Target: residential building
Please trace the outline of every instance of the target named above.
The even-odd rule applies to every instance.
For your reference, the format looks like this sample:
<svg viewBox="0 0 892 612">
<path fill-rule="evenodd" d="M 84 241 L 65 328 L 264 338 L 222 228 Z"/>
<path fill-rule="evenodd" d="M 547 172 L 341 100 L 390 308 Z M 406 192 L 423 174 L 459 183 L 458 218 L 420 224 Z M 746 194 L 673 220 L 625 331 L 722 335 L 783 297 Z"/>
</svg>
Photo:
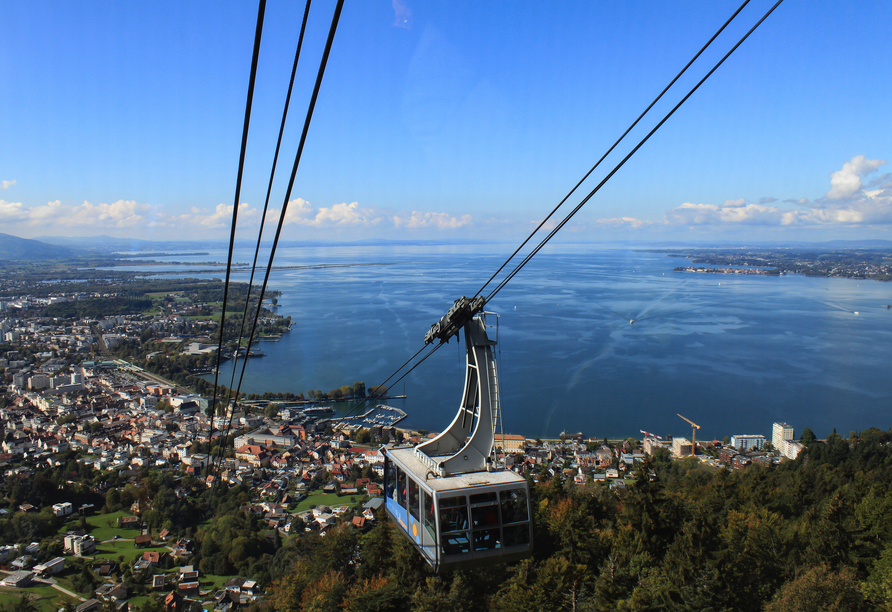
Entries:
<svg viewBox="0 0 892 612">
<path fill-rule="evenodd" d="M 274 446 L 286 448 L 292 448 L 297 442 L 297 438 L 288 427 L 284 427 L 277 431 L 269 428 L 260 428 L 238 437 L 235 440 L 235 448 L 239 448 L 245 445 Z"/>
<path fill-rule="evenodd" d="M 11 573 L 5 576 L 1 582 L 0 580 L 0 585 L 6 587 L 23 588 L 29 586 L 33 579 L 33 572 L 24 570 L 20 570 Z"/>
<path fill-rule="evenodd" d="M 59 573 L 65 569 L 65 557 L 57 557 L 46 563 L 34 566 L 33 570 L 37 575 L 48 576 Z"/>
<path fill-rule="evenodd" d="M 75 612 L 92 612 L 102 607 L 102 602 L 99 600 L 91 598 L 75 608 Z"/>
<path fill-rule="evenodd" d="M 664 441 L 652 436 L 645 436 L 643 443 L 643 449 L 645 454 L 653 455 L 656 449 L 661 448 L 666 448 L 670 450 L 670 441 Z"/>
<path fill-rule="evenodd" d="M 671 453 L 674 457 L 693 456 L 693 446 L 690 440 L 684 437 L 675 437 L 672 441 Z"/>
<path fill-rule="evenodd" d="M 793 427 L 786 423 L 774 422 L 772 429 L 772 442 L 775 448 L 785 457 L 789 459 L 795 459 L 804 446 L 795 441 L 795 432 Z"/>
<path fill-rule="evenodd" d="M 783 455 L 789 459 L 796 459 L 801 451 L 804 447 L 801 443 L 793 440 L 784 440 L 784 446 Z"/>
<path fill-rule="evenodd" d="M 96 546 L 94 538 L 88 535 L 66 535 L 64 539 L 64 550 L 76 556 L 84 556 L 89 555 L 95 552 Z"/>
<path fill-rule="evenodd" d="M 246 461 L 255 467 L 259 467 L 263 461 L 267 458 L 267 455 L 261 446 L 246 444 L 236 449 L 235 453 L 235 457 L 240 460 Z"/>
<path fill-rule="evenodd" d="M 45 374 L 34 374 L 28 381 L 28 385 L 29 389 L 33 390 L 48 389 L 50 386 L 50 378 Z"/>
<path fill-rule="evenodd" d="M 523 435 L 509 434 L 503 434 L 499 433 L 495 435 L 495 447 L 503 450 L 507 452 L 522 452 L 525 448 L 526 439 Z"/>
<path fill-rule="evenodd" d="M 53 514 L 57 517 L 61 517 L 69 515 L 73 513 L 73 507 L 72 503 L 68 502 L 64 502 L 59 504 L 54 504 L 52 507 Z"/>
<path fill-rule="evenodd" d="M 790 424 L 779 422 L 774 422 L 772 428 L 772 444 L 776 450 L 781 450 L 783 447 L 783 442 L 786 440 L 795 440 L 795 434 L 794 429 Z"/>
<path fill-rule="evenodd" d="M 749 450 L 759 450 L 765 445 L 766 439 L 764 435 L 735 435 L 731 437 L 731 445 L 742 452 Z"/>
</svg>

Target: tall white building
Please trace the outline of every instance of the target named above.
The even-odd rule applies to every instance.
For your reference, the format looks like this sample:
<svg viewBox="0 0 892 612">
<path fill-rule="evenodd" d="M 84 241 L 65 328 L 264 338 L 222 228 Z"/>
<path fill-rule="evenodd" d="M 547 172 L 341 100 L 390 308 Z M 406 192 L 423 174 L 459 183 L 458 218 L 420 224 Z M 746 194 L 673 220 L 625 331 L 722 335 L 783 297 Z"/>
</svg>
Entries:
<svg viewBox="0 0 892 612">
<path fill-rule="evenodd" d="M 791 459 L 795 459 L 803 447 L 801 444 L 795 441 L 794 427 L 786 423 L 774 422 L 772 430 L 772 444 L 783 456 Z"/>
<path fill-rule="evenodd" d="M 772 444 L 775 449 L 781 450 L 783 446 L 783 442 L 786 440 L 793 440 L 795 437 L 793 427 L 787 423 L 775 422 L 772 428 Z"/>
</svg>

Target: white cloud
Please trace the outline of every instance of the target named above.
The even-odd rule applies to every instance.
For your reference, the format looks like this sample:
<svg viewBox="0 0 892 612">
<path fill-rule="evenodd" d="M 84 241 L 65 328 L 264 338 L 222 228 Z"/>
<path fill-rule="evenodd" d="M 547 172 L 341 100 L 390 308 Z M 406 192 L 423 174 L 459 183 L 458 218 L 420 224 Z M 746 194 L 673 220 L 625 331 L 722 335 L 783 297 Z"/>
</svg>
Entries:
<svg viewBox="0 0 892 612">
<path fill-rule="evenodd" d="M 861 179 L 887 162 L 880 160 L 870 160 L 860 155 L 843 164 L 842 169 L 831 174 L 831 188 L 826 198 L 813 202 L 806 198 L 788 199 L 782 203 L 795 205 L 792 209 L 784 209 L 770 204 L 777 202 L 775 198 L 761 198 L 758 203 L 746 203 L 744 199 L 727 200 L 721 205 L 692 203 L 687 202 L 667 212 L 663 221 L 669 225 L 703 226 L 738 226 L 743 225 L 820 227 L 892 224 L 892 181 L 882 178 L 871 181 L 869 185 L 876 189 L 865 190 Z"/>
<path fill-rule="evenodd" d="M 556 227 L 558 222 L 553 220 L 549 220 L 543 223 L 541 219 L 529 222 L 530 225 L 534 225 L 537 227 L 542 223 L 541 231 L 546 231 L 550 232 L 552 230 Z"/>
<path fill-rule="evenodd" d="M 231 221 L 233 209 L 233 205 L 227 205 L 220 203 L 216 207 L 213 213 L 209 215 L 205 214 L 201 211 L 197 213 L 192 213 L 199 217 L 198 223 L 206 227 L 215 228 L 225 227 L 231 225 Z M 193 207 L 193 211 L 197 210 Z"/>
<path fill-rule="evenodd" d="M 746 204 L 744 200 L 728 200 L 722 205 L 685 203 L 667 213 L 664 220 L 669 225 L 706 225 L 729 224 L 765 225 L 778 224 L 782 222 L 783 212 L 776 207 L 759 204 Z"/>
<path fill-rule="evenodd" d="M 121 228 L 139 227 L 145 224 L 147 220 L 142 213 L 148 213 L 151 209 L 150 205 L 129 200 L 119 200 L 111 204 L 100 203 L 95 205 L 85 201 L 80 206 L 75 208 L 74 213 L 71 217 L 73 222 L 79 225 Z M 62 208 L 59 202 L 55 202 L 57 211 Z"/>
<path fill-rule="evenodd" d="M 855 195 L 861 190 L 863 177 L 873 172 L 886 163 L 883 159 L 869 160 L 863 155 L 857 155 L 844 164 L 841 170 L 831 173 L 831 188 L 826 195 L 827 199 L 836 200 L 849 198 Z"/>
<path fill-rule="evenodd" d="M 148 222 L 142 213 L 148 212 L 151 207 L 147 204 L 122 200 L 109 204 L 105 203 L 95 204 L 86 201 L 77 206 L 67 205 L 58 200 L 40 206 L 26 207 L 21 203 L 11 203 L 0 200 L 0 218 L 8 222 L 15 222 L 30 226 L 69 228 L 74 227 L 89 227 L 98 229 L 109 228 L 129 228 L 143 226 Z"/>
<path fill-rule="evenodd" d="M 43 231 L 53 229 L 63 232 L 67 229 L 88 227 L 97 230 L 145 227 L 168 228 L 171 236 L 206 237 L 217 234 L 231 225 L 233 205 L 219 204 L 212 208 L 192 206 L 182 212 L 167 214 L 163 207 L 129 200 L 95 204 L 86 201 L 77 206 L 64 204 L 57 200 L 38 206 L 28 207 L 19 202 L 0 201 L 0 219 L 7 226 L 14 224 L 30 227 L 38 227 Z M 289 202 L 283 224 L 317 229 L 344 230 L 370 228 L 377 226 L 406 229 L 450 230 L 471 224 L 474 218 L 469 214 L 454 216 L 440 212 L 402 212 L 386 211 L 360 206 L 358 202 L 340 203 L 327 207 L 315 207 L 304 199 L 298 198 Z M 238 228 L 256 229 L 259 224 L 262 210 L 247 203 L 241 203 L 238 212 Z M 273 228 L 278 222 L 279 210 L 270 209 L 266 218 L 267 228 Z"/>
<path fill-rule="evenodd" d="M 438 213 L 413 211 L 410 215 L 406 216 L 394 215 L 392 218 L 395 228 L 404 227 L 411 229 L 425 228 L 448 229 L 455 229 L 470 224 L 473 219 L 470 214 L 466 214 L 459 217 L 452 216 L 445 213 Z"/>
<path fill-rule="evenodd" d="M 219 229 L 231 227 L 232 219 L 233 205 L 219 203 L 213 210 L 191 207 L 189 212 L 174 216 L 165 215 L 160 209 L 155 212 L 156 225 L 167 226 L 173 228 L 186 228 L 190 226 L 202 226 L 209 229 Z M 243 202 L 239 206 L 237 222 L 238 227 L 249 226 L 255 226 L 259 221 L 261 210 Z"/>
<path fill-rule="evenodd" d="M 336 228 L 375 227 L 389 220 L 395 228 L 419 229 L 424 228 L 441 229 L 453 229 L 467 225 L 472 222 L 472 216 L 468 214 L 457 217 L 445 213 L 412 211 L 411 213 L 399 212 L 388 213 L 374 208 L 363 207 L 357 202 L 336 204 L 329 207 L 316 207 L 301 198 L 290 201 L 285 216 L 285 226 L 289 224 L 322 228 Z"/>
<path fill-rule="evenodd" d="M 606 226 L 614 228 L 626 228 L 639 229 L 646 226 L 653 225 L 652 221 L 638 219 L 633 217 L 621 217 L 619 218 L 599 219 L 595 222 L 602 226 Z"/>
<path fill-rule="evenodd" d="M 4 200 L 0 200 L 0 220 L 11 222 L 19 221 L 27 218 L 27 212 L 22 203 L 20 202 L 8 202 Z"/>
<path fill-rule="evenodd" d="M 326 228 L 372 226 L 379 224 L 382 218 L 374 209 L 361 207 L 357 202 L 336 204 L 330 207 L 322 207 L 316 208 L 302 198 L 298 198 L 289 202 L 285 217 L 284 225 L 292 224 L 313 227 Z M 274 216 L 278 218 L 278 210 Z"/>
<path fill-rule="evenodd" d="M 3 180 L 1 181 L 0 182 L 0 189 L 5 190 L 15 185 L 16 184 L 16 180 Z"/>
</svg>

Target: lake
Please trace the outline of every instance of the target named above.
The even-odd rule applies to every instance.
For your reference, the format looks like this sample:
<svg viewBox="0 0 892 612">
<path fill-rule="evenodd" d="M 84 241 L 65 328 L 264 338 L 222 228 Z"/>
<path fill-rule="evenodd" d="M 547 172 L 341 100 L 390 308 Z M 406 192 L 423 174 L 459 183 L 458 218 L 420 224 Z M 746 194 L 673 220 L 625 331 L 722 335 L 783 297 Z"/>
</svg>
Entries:
<svg viewBox="0 0 892 612">
<path fill-rule="evenodd" d="M 677 412 L 701 425 L 698 440 L 743 434 L 770 434 L 773 421 L 790 422 L 798 434 L 807 425 L 821 438 L 836 428 L 842 435 L 872 426 L 888 429 L 892 426 L 892 377 L 888 372 L 892 354 L 892 285 L 875 281 L 787 276 L 739 276 L 672 272 L 689 260 L 625 248 L 562 244 L 543 250 L 486 307 L 498 314 L 498 351 L 505 432 L 551 438 L 564 431 L 609 438 L 639 435 L 639 429 L 666 436 L 692 433 Z M 279 341 L 256 344 L 267 356 L 249 361 L 242 392 L 329 390 L 361 379 L 368 387 L 381 382 L 422 346 L 424 333 L 460 295 L 473 295 L 513 249 L 507 245 L 462 245 L 458 246 L 282 247 L 276 258 L 276 266 L 367 264 L 388 264 L 273 271 L 269 287 L 282 291 L 277 311 L 293 318 L 294 328 Z M 463 384 L 464 356 L 460 343 L 452 340 L 391 390 L 409 397 L 393 403 L 409 414 L 401 425 L 438 431 L 449 424 L 458 406 Z M 223 252 L 194 257 L 195 261 L 226 260 Z M 251 261 L 253 251 L 237 250 L 234 261 Z M 223 365 L 220 381 L 229 381 L 232 362 Z M 234 280 L 247 281 L 247 274 L 236 274 Z"/>
</svg>

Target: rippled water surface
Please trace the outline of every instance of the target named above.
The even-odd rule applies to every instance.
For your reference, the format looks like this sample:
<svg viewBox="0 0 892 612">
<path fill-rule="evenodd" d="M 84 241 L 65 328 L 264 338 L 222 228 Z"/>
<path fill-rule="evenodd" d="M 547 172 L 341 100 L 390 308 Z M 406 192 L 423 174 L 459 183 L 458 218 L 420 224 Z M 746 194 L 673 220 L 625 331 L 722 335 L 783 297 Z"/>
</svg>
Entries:
<svg viewBox="0 0 892 612">
<path fill-rule="evenodd" d="M 679 412 L 702 426 L 698 439 L 740 434 L 770 434 L 771 422 L 785 420 L 799 430 L 808 425 L 820 436 L 873 426 L 892 427 L 892 309 L 892 284 L 872 281 L 788 276 L 772 277 L 678 273 L 671 271 L 688 260 L 623 249 L 563 245 L 540 253 L 486 308 L 499 313 L 498 348 L 506 431 L 532 436 L 554 436 L 564 430 L 602 437 L 636 435 L 642 429 L 663 435 L 690 435 L 690 427 L 675 415 Z M 308 247 L 280 249 L 275 265 L 354 264 L 398 264 L 278 270 L 271 275 L 271 287 L 281 290 L 279 313 L 292 316 L 295 328 L 280 341 L 259 343 L 267 357 L 251 360 L 241 389 L 246 392 L 327 390 L 362 379 L 369 386 L 380 382 L 421 347 L 424 333 L 460 295 L 473 295 L 511 251 L 506 245 L 438 247 Z M 463 382 L 463 356 L 453 340 L 392 389 L 409 397 L 395 404 L 409 412 L 405 425 L 438 430 L 448 424 L 458 404 Z M 195 261 L 225 260 L 223 252 L 195 257 Z M 236 261 L 250 261 L 251 252 L 239 252 Z M 222 371 L 228 381 L 230 363 Z"/>
</svg>

